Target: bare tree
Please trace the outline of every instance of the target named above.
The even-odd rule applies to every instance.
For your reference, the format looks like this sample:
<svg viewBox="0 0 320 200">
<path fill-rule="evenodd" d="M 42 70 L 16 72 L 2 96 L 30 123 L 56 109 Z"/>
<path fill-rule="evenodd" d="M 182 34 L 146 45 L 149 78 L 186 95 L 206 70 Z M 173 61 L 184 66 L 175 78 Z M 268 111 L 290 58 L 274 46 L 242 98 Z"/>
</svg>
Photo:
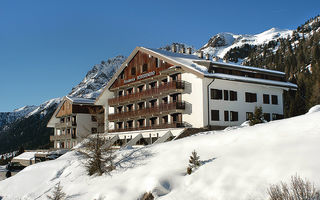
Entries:
<svg viewBox="0 0 320 200">
<path fill-rule="evenodd" d="M 269 200 L 320 200 L 320 191 L 316 189 L 314 185 L 309 182 L 311 181 L 305 180 L 304 180 L 300 177 L 297 175 L 291 177 L 291 181 L 290 185 L 286 184 L 287 183 L 282 182 L 279 184 L 275 185 L 271 185 L 268 190 Z"/>
<path fill-rule="evenodd" d="M 114 160 L 116 157 L 114 154 L 112 147 L 109 141 L 100 134 L 96 134 L 96 135 L 89 136 L 84 143 L 83 147 L 78 151 L 81 153 L 85 156 L 87 160 L 85 164 L 87 171 L 90 176 L 94 174 L 102 175 L 104 173 L 110 174 L 111 171 L 115 169 Z"/>
<path fill-rule="evenodd" d="M 60 186 L 60 181 L 54 188 L 54 190 L 52 196 L 47 195 L 47 198 L 51 200 L 64 200 L 66 198 L 66 194 L 64 193 L 61 184 Z"/>
</svg>

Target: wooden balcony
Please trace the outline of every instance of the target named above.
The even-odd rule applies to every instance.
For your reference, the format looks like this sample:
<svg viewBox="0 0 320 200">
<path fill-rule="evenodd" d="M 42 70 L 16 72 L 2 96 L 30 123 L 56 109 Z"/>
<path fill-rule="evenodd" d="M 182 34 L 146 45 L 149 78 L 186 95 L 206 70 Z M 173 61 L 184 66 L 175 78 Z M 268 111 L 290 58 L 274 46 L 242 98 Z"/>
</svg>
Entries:
<svg viewBox="0 0 320 200">
<path fill-rule="evenodd" d="M 72 127 L 76 127 L 77 126 L 76 122 L 70 122 L 72 121 L 68 122 L 63 122 L 55 123 L 55 128 L 61 128 Z"/>
<path fill-rule="evenodd" d="M 168 123 L 158 124 L 150 126 L 144 126 L 129 128 L 116 129 L 108 130 L 109 133 L 118 132 L 123 132 L 134 131 L 143 130 L 158 129 L 175 128 L 181 128 L 185 127 L 185 124 L 182 122 L 174 122 L 172 123 Z"/>
<path fill-rule="evenodd" d="M 116 105 L 122 103 L 133 101 L 137 101 L 137 100 L 149 98 L 149 97 L 161 95 L 163 93 L 168 93 L 172 91 L 181 90 L 185 89 L 185 85 L 184 81 L 172 81 L 170 82 L 164 83 L 154 88 L 143 90 L 143 91 L 130 94 L 123 96 L 116 97 L 114 98 L 108 99 L 108 104 L 112 106 L 112 105 Z"/>
<path fill-rule="evenodd" d="M 157 106 L 140 109 L 127 112 L 122 112 L 108 115 L 108 119 L 109 121 L 113 121 L 117 120 L 133 118 L 142 117 L 153 115 L 156 115 L 164 113 L 169 113 L 173 111 L 180 110 L 184 110 L 185 108 L 185 102 L 181 101 L 179 102 L 174 102 L 166 104 L 161 104 Z"/>
<path fill-rule="evenodd" d="M 76 137 L 76 135 L 74 134 L 65 134 L 65 135 L 63 134 L 61 135 L 51 135 L 50 137 L 50 141 L 61 140 L 75 139 Z"/>
</svg>

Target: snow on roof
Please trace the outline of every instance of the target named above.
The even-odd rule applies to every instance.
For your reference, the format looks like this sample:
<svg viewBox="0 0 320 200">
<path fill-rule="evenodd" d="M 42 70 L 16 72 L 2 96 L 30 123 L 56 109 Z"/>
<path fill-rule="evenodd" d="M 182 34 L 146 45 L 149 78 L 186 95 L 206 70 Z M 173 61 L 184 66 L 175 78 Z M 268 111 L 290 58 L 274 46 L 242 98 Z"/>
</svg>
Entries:
<svg viewBox="0 0 320 200">
<path fill-rule="evenodd" d="M 47 154 L 43 152 L 25 152 L 21 154 L 13 158 L 13 159 L 26 160 L 33 160 L 35 158 L 35 154 Z"/>
<path fill-rule="evenodd" d="M 207 69 L 206 67 L 195 63 L 194 61 L 204 61 L 206 60 L 202 59 L 195 55 L 190 54 L 174 53 L 172 52 L 159 49 L 140 47 L 146 49 L 160 55 L 176 62 L 179 63 L 184 66 L 192 69 L 204 74 L 207 73 Z"/>
<path fill-rule="evenodd" d="M 147 49 L 163 56 L 167 58 L 175 61 L 189 68 L 195 69 L 201 73 L 206 74 L 210 74 L 208 71 L 207 67 L 194 63 L 197 61 L 206 61 L 208 60 L 202 59 L 195 55 L 189 54 L 175 53 L 168 51 L 157 49 L 156 49 L 141 47 Z M 240 69 L 251 70 L 260 72 L 264 73 L 268 73 L 280 75 L 284 76 L 285 74 L 286 73 L 274 70 L 270 70 L 256 67 L 240 65 L 232 63 L 228 63 L 213 61 L 208 61 L 209 62 L 214 63 L 212 64 L 226 66 Z"/>
<path fill-rule="evenodd" d="M 238 81 L 242 82 L 259 83 L 267 85 L 279 86 L 284 87 L 293 88 L 297 88 L 297 85 L 289 82 L 284 82 L 271 80 L 255 78 L 239 76 L 232 75 L 219 73 L 212 73 L 214 74 L 209 74 L 205 76 L 211 77 L 228 80 Z"/>
<path fill-rule="evenodd" d="M 84 98 L 74 97 L 66 96 L 67 100 L 68 99 L 72 102 L 78 104 L 94 104 L 95 100 L 95 99 Z"/>
<path fill-rule="evenodd" d="M 284 76 L 286 74 L 283 72 L 274 70 L 270 70 L 256 67 L 241 65 L 233 63 L 227 63 L 221 62 L 211 61 L 213 64 L 218 65 L 226 66 L 235 68 L 242 69 L 250 70 L 268 73 L 276 74 Z"/>
</svg>

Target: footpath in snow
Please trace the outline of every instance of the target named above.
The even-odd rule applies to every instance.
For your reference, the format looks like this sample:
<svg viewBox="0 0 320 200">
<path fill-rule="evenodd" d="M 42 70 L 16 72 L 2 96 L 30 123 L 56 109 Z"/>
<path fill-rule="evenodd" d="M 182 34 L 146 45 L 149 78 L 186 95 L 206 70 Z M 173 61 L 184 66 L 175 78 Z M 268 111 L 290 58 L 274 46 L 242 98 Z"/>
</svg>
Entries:
<svg viewBox="0 0 320 200">
<path fill-rule="evenodd" d="M 116 169 L 111 176 L 107 175 L 89 177 L 85 170 L 81 156 L 74 151 L 67 153 L 56 160 L 36 164 L 28 167 L 13 177 L 0 182 L 0 195 L 5 200 L 23 199 L 21 200 L 47 199 L 46 195 L 51 195 L 52 189 L 59 181 L 69 199 L 76 199 L 135 200 L 147 191 L 151 191 L 160 200 L 182 199 L 187 200 L 205 200 L 209 199 L 222 200 L 230 200 L 267 199 L 266 191 L 269 186 L 283 181 L 288 182 L 291 176 L 297 174 L 314 182 L 316 186 L 320 187 L 320 161 L 319 157 L 320 147 L 320 109 L 319 105 L 305 115 L 254 126 L 225 131 L 208 132 L 179 140 L 156 145 L 147 146 L 142 148 L 121 150 L 117 152 L 119 162 Z M 191 175 L 185 175 L 189 157 L 193 149 L 197 151 L 204 164 Z"/>
</svg>

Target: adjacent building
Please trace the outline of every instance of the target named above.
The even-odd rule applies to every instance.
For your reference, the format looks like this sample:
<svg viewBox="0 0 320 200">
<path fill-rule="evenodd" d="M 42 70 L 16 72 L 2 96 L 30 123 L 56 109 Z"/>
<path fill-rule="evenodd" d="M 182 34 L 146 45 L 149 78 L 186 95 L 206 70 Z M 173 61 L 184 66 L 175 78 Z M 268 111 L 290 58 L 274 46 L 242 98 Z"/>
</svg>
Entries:
<svg viewBox="0 0 320 200">
<path fill-rule="evenodd" d="M 77 98 L 65 96 L 61 102 L 58 106 L 52 117 L 48 122 L 47 127 L 54 128 L 54 135 L 50 136 L 50 141 L 54 142 L 54 148 L 61 149 L 68 149 L 72 148 L 78 144 L 81 140 L 91 134 L 100 133 L 104 131 L 104 110 L 102 106 L 94 105 L 95 100 L 93 99 Z"/>
<path fill-rule="evenodd" d="M 189 130 L 197 128 L 221 129 L 228 126 L 240 125 L 253 113 L 256 106 L 261 106 L 266 120 L 274 120 L 283 118 L 283 92 L 287 90 L 296 89 L 296 85 L 286 81 L 284 72 L 282 72 L 209 60 L 209 56 L 199 51 L 199 55 L 191 55 L 191 49 L 183 49 L 178 53 L 174 45 L 171 51 L 141 47 L 136 47 L 112 78 L 94 104 L 103 106 L 105 115 L 104 130 L 109 136 L 117 138 L 116 143 L 124 144 L 130 142 L 131 145 L 148 144 L 169 139 L 180 135 Z"/>
</svg>

